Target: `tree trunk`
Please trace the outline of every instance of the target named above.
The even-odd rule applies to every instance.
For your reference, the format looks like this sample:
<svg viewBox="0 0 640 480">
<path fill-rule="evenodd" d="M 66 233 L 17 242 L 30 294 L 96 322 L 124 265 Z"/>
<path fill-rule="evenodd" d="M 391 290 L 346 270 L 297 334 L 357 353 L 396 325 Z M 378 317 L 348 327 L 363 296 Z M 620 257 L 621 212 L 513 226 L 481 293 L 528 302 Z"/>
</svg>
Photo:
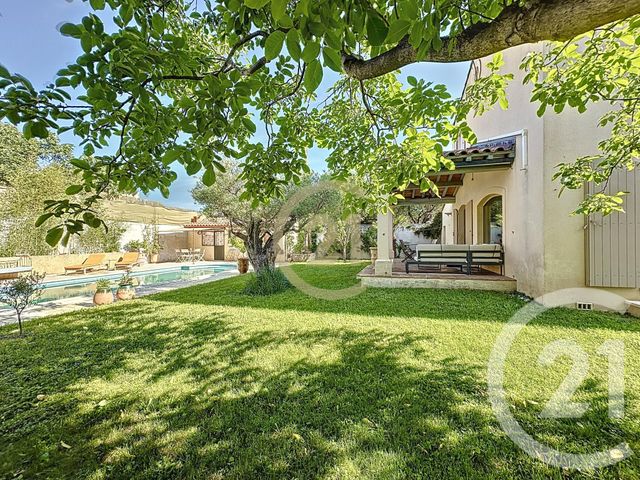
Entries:
<svg viewBox="0 0 640 480">
<path fill-rule="evenodd" d="M 256 273 L 266 268 L 274 268 L 276 255 L 272 237 L 270 236 L 266 241 L 264 240 L 265 232 L 261 231 L 260 222 L 251 222 L 245 245 L 249 259 Z"/>
<path fill-rule="evenodd" d="M 22 336 L 23 336 L 23 328 L 22 324 L 21 313 L 16 311 L 18 320 L 19 328 L 19 335 Z"/>
</svg>

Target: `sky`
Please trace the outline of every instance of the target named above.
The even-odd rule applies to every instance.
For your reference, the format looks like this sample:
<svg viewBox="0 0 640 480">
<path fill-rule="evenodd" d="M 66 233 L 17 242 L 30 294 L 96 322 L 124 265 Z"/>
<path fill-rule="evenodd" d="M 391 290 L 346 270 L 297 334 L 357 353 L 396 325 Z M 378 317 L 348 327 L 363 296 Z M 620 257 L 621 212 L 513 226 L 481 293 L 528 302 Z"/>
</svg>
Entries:
<svg viewBox="0 0 640 480">
<path fill-rule="evenodd" d="M 31 80 L 36 88 L 42 87 L 56 79 L 54 74 L 82 53 L 78 40 L 62 36 L 58 31 L 60 24 L 68 22 L 79 23 L 84 15 L 90 11 L 88 4 L 80 0 L 0 0 L 0 63 L 12 72 L 24 75 Z M 468 62 L 452 64 L 416 64 L 403 68 L 400 77 L 403 81 L 410 75 L 447 86 L 452 95 L 457 96 L 461 94 L 468 69 Z M 188 176 L 181 166 L 176 166 L 178 177 L 170 189 L 170 196 L 167 200 L 158 192 L 152 192 L 146 197 L 172 206 L 198 210 L 189 193 L 199 178 Z M 312 169 L 321 173 L 326 167 L 324 160 L 326 153 L 319 149 L 311 149 L 308 153 L 308 160 Z M 325 71 L 325 77 L 318 91 L 320 97 L 338 76 L 332 72 Z M 61 136 L 62 141 L 77 146 L 80 140 L 69 132 Z M 259 141 L 265 140 L 263 130 L 259 126 L 256 138 Z M 104 19 L 105 11 L 99 15 Z"/>
</svg>

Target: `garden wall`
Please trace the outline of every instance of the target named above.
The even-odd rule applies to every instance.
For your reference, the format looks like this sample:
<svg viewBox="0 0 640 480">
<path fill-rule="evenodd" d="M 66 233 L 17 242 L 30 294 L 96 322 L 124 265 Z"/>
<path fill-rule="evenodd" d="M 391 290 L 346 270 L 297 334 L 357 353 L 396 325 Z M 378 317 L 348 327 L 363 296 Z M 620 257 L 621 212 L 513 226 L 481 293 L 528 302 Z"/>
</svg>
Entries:
<svg viewBox="0 0 640 480">
<path fill-rule="evenodd" d="M 63 255 L 57 255 L 35 256 L 31 257 L 33 271 L 48 274 L 65 274 L 64 266 L 75 265 L 79 265 L 87 258 L 88 254 L 65 254 Z M 117 260 L 122 257 L 122 252 L 111 252 L 106 254 L 105 261 L 112 260 Z"/>
</svg>

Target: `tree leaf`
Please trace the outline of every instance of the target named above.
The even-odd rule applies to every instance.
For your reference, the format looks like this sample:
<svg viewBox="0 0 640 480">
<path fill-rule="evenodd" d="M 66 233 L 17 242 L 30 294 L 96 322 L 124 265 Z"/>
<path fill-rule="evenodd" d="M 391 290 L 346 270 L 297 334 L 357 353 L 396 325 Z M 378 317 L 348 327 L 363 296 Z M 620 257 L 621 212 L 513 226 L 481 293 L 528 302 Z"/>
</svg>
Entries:
<svg viewBox="0 0 640 480">
<path fill-rule="evenodd" d="M 82 30 L 77 25 L 70 23 L 66 23 L 61 26 L 59 30 L 62 35 L 75 38 L 80 38 L 82 35 Z"/>
<path fill-rule="evenodd" d="M 412 23 L 408 20 L 398 19 L 400 20 L 396 20 L 390 25 L 388 33 L 385 40 L 385 43 L 390 44 L 396 44 L 408 33 Z"/>
<path fill-rule="evenodd" d="M 271 12 L 274 19 L 279 20 L 285 16 L 286 14 L 287 0 L 271 0 Z"/>
<path fill-rule="evenodd" d="M 369 43 L 373 46 L 378 46 L 383 44 L 387 36 L 388 32 L 388 28 L 385 22 L 378 14 L 370 12 L 367 17 L 367 36 Z"/>
<path fill-rule="evenodd" d="M 328 47 L 324 47 L 323 52 L 323 56 L 325 65 L 337 72 L 342 72 L 342 56 L 338 51 Z"/>
<path fill-rule="evenodd" d="M 35 223 L 35 226 L 38 227 L 42 226 L 48 219 L 54 215 L 54 213 L 50 212 L 39 216 Z"/>
<path fill-rule="evenodd" d="M 244 0 L 244 4 L 248 7 L 252 9 L 260 9 L 264 7 L 268 2 L 269 4 L 269 0 Z"/>
<path fill-rule="evenodd" d="M 96 10 L 103 10 L 105 7 L 105 0 L 90 0 L 90 4 L 93 9 Z"/>
<path fill-rule="evenodd" d="M 314 41 L 309 41 L 305 46 L 302 52 L 301 57 L 304 62 L 309 63 L 316 59 L 320 52 L 320 44 Z"/>
<path fill-rule="evenodd" d="M 300 37 L 297 29 L 290 29 L 286 36 L 286 44 L 288 52 L 292 58 L 296 61 L 300 60 L 301 56 Z"/>
<path fill-rule="evenodd" d="M 66 195 L 74 195 L 82 191 L 83 187 L 82 185 L 70 185 L 65 191 Z"/>
<path fill-rule="evenodd" d="M 285 37 L 285 33 L 279 30 L 277 30 L 270 34 L 267 38 L 265 42 L 265 56 L 267 61 L 271 60 L 277 57 L 280 53 L 282 49 L 283 44 Z"/>
<path fill-rule="evenodd" d="M 182 150 L 178 148 L 174 148 L 169 150 L 164 154 L 162 158 L 162 162 L 164 165 L 168 165 L 175 161 L 175 160 L 179 158 L 182 153 Z"/>
<path fill-rule="evenodd" d="M 214 170 L 212 166 L 208 166 L 202 178 L 202 181 L 205 186 L 210 186 L 214 184 L 216 176 Z"/>
<path fill-rule="evenodd" d="M 90 165 L 86 160 L 77 158 L 71 160 L 70 163 L 74 166 L 80 169 L 86 170 L 90 170 L 91 166 Z"/>
<path fill-rule="evenodd" d="M 56 226 L 48 231 L 45 238 L 46 243 L 52 247 L 57 246 L 60 241 L 62 237 L 65 229 L 61 226 Z"/>
<path fill-rule="evenodd" d="M 307 65 L 304 77 L 304 85 L 306 90 L 310 93 L 314 92 L 320 84 L 322 80 L 323 76 L 323 71 L 322 66 L 318 60 L 314 60 Z"/>
<path fill-rule="evenodd" d="M 41 138 L 44 139 L 48 138 L 49 134 L 48 130 L 45 123 L 39 122 L 30 122 L 32 123 L 31 128 L 30 130 L 33 137 Z"/>
</svg>

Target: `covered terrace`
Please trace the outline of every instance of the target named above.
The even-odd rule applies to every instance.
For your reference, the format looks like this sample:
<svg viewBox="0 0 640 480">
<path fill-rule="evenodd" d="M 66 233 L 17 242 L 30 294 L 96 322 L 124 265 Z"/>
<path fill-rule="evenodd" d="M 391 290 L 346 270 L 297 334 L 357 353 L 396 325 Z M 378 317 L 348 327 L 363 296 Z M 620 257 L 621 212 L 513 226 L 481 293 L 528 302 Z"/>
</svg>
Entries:
<svg viewBox="0 0 640 480">
<path fill-rule="evenodd" d="M 359 273 L 364 285 L 386 287 L 466 288 L 509 291 L 516 290 L 516 281 L 499 273 L 502 269 L 487 265 L 469 269 L 445 262 L 439 265 L 421 263 L 415 255 L 413 259 L 397 258 L 394 244 L 393 213 L 389 211 L 385 214 L 379 214 L 377 220 L 378 229 L 377 234 L 378 256 L 374 264 Z M 516 143 L 515 138 L 510 137 L 474 145 L 468 148 L 449 151 L 443 154 L 455 164 L 455 169 L 435 172 L 427 177 L 438 187 L 438 191 L 421 191 L 419 186 L 412 184 L 400 192 L 404 198 L 399 204 L 438 203 L 454 204 L 459 191 L 472 177 L 473 173 L 511 169 L 514 163 Z M 452 249 L 462 250 L 465 246 L 464 237 L 453 235 L 456 246 Z M 503 250 L 498 241 L 485 243 L 494 243 L 494 248 Z M 407 261 L 411 262 L 411 269 L 407 268 Z M 444 245 L 445 249 L 452 248 Z"/>
</svg>

